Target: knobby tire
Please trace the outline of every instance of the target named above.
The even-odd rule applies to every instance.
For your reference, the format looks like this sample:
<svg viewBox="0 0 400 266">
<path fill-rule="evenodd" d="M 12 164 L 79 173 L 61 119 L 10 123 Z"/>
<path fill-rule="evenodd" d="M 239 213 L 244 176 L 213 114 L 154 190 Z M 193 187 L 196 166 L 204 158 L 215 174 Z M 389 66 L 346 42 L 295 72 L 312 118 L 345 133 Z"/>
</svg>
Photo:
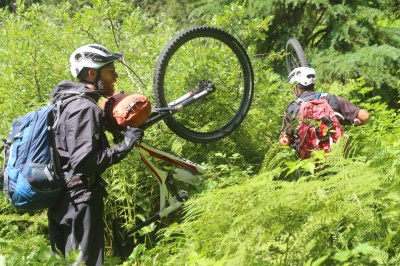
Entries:
<svg viewBox="0 0 400 266">
<path fill-rule="evenodd" d="M 251 105 L 254 88 L 254 81 L 253 72 L 250 60 L 244 48 L 234 37 L 225 31 L 218 28 L 206 26 L 196 26 L 185 30 L 174 37 L 164 48 L 157 62 L 154 74 L 154 90 L 156 107 L 166 107 L 172 101 L 197 87 L 198 83 L 203 80 L 210 81 L 215 85 L 216 91 L 212 94 L 177 113 L 164 119 L 167 126 L 177 135 L 192 142 L 207 143 L 219 140 L 225 137 L 235 130 L 243 121 Z"/>
<path fill-rule="evenodd" d="M 289 39 L 286 44 L 286 58 L 288 73 L 289 75 L 295 68 L 300 67 L 309 67 L 309 64 L 307 60 L 303 49 L 299 42 L 295 39 Z"/>
</svg>

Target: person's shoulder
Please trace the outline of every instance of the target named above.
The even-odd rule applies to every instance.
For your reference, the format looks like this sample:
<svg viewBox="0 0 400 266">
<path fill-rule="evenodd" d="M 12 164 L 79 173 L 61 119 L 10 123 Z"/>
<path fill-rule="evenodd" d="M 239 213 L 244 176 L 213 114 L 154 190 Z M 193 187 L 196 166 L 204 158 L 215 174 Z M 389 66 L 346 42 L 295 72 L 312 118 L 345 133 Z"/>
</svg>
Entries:
<svg viewBox="0 0 400 266">
<path fill-rule="evenodd" d="M 316 91 L 316 93 L 319 97 L 320 98 L 324 98 L 337 97 L 333 94 L 325 91 Z"/>
<path fill-rule="evenodd" d="M 102 114 L 102 110 L 94 100 L 91 100 L 85 97 L 77 97 L 70 102 L 66 105 L 64 110 L 69 110 L 67 111 L 71 114 L 75 114 L 81 116 L 93 116 L 93 115 L 97 116 Z"/>
<path fill-rule="evenodd" d="M 287 109 L 292 108 L 294 106 L 296 106 L 300 104 L 301 99 L 297 98 L 299 99 L 293 100 L 288 104 Z"/>
<path fill-rule="evenodd" d="M 336 96 L 336 97 L 338 101 L 338 102 L 343 103 L 350 103 L 348 100 L 342 97 L 338 96 Z"/>
<path fill-rule="evenodd" d="M 328 92 L 318 92 L 319 97 L 320 99 L 324 98 L 327 99 L 328 102 L 333 102 L 331 101 L 338 102 L 338 99 L 336 95 Z"/>
<path fill-rule="evenodd" d="M 295 100 L 291 101 L 286 109 L 286 113 L 293 114 L 297 113 L 300 108 L 301 102 L 298 98 L 297 100 Z"/>
<path fill-rule="evenodd" d="M 310 91 L 304 91 L 300 96 L 297 101 L 301 101 L 299 102 L 306 101 L 304 102 L 309 101 L 316 99 L 316 95 L 317 96 L 319 92 L 314 90 Z"/>
<path fill-rule="evenodd" d="M 98 104 L 95 99 L 94 99 L 89 96 L 83 96 L 81 97 L 77 97 L 75 101 L 82 104 L 82 108 L 83 107 L 100 108 Z"/>
</svg>

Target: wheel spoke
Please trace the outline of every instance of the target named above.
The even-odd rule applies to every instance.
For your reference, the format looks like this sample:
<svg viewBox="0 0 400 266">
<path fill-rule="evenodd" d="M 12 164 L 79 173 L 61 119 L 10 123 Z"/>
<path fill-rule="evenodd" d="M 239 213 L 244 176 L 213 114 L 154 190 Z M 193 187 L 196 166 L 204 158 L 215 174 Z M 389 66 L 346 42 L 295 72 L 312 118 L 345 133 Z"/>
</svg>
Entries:
<svg viewBox="0 0 400 266">
<path fill-rule="evenodd" d="M 184 138 L 197 142 L 208 142 L 218 140 L 232 132 L 242 121 L 250 106 L 253 92 L 253 75 L 250 62 L 243 48 L 233 36 L 217 28 L 203 26 L 189 29 L 183 32 L 168 44 L 158 62 L 155 73 L 155 96 L 157 104 L 161 107 L 185 94 L 189 91 L 195 89 L 200 81 L 204 80 L 212 82 L 216 88 L 215 92 L 205 99 L 184 108 L 184 110 L 166 119 L 167 125 L 177 134 Z"/>
</svg>

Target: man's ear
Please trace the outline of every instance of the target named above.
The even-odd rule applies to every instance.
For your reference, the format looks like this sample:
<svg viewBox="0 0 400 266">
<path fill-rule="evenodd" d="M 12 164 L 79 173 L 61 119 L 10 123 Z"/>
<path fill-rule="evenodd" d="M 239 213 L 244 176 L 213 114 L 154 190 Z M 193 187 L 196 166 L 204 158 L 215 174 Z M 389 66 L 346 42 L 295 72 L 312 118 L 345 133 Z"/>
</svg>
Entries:
<svg viewBox="0 0 400 266">
<path fill-rule="evenodd" d="M 301 94 L 301 90 L 299 86 L 297 85 L 295 85 L 294 89 L 297 96 L 299 97 Z"/>
<path fill-rule="evenodd" d="M 89 69 L 88 72 L 88 77 L 91 78 L 96 78 L 97 70 L 95 69 Z"/>
</svg>

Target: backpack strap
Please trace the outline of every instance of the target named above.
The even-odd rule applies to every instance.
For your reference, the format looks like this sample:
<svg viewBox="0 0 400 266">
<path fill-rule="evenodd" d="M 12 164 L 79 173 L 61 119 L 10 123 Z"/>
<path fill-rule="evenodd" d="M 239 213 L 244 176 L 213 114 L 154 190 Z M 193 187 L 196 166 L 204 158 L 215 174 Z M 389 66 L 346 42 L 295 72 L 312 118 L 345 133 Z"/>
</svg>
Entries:
<svg viewBox="0 0 400 266">
<path fill-rule="evenodd" d="M 98 104 L 97 103 L 94 99 L 82 92 L 74 91 L 63 91 L 55 97 L 56 101 L 55 106 L 56 111 L 55 115 L 55 119 L 53 123 L 53 125 L 51 129 L 51 134 L 53 134 L 52 142 L 53 140 L 52 146 L 55 147 L 55 143 L 54 130 L 56 127 L 59 121 L 61 115 L 62 107 L 63 109 L 66 105 L 75 100 L 84 98 L 89 100 L 95 104 L 96 105 Z M 53 157 L 52 161 L 57 165 L 54 165 L 55 169 L 54 168 L 54 173 L 57 173 L 56 169 L 60 169 L 60 161 L 59 157 L 53 150 L 51 156 Z M 73 175 L 73 169 L 72 169 L 68 172 L 63 173 L 65 182 L 69 182 L 71 179 Z M 64 100 L 62 100 L 58 99 L 64 94 L 69 94 L 73 95 L 68 98 Z M 59 178 L 61 177 L 56 177 Z"/>
<path fill-rule="evenodd" d="M 326 99 L 329 94 L 325 92 L 322 92 L 318 93 L 318 94 L 315 99 L 324 99 L 324 98 Z M 343 121 L 345 120 L 343 116 L 343 115 L 338 112 L 334 111 L 334 114 L 338 117 Z"/>
<path fill-rule="evenodd" d="M 5 147 L 9 147 L 17 140 L 22 138 L 23 137 L 19 134 L 17 134 L 12 138 L 7 139 L 1 138 L 0 137 L 0 141 L 2 141 L 4 143 L 2 147 L 0 148 L 0 152 L 4 150 Z"/>
<path fill-rule="evenodd" d="M 299 107 L 301 104 L 302 103 L 305 101 L 301 98 L 299 98 L 295 101 L 298 105 Z"/>
<path fill-rule="evenodd" d="M 74 90 L 61 90 L 63 91 L 59 91 L 54 94 L 53 99 L 53 103 L 58 101 L 62 96 L 70 94 L 71 95 L 82 95 L 85 93 Z"/>
<path fill-rule="evenodd" d="M 0 139 L 1 142 L 2 140 L 3 144 L 0 148 L 0 152 L 2 152 L 4 150 L 5 146 L 7 143 L 7 139 L 1 138 Z"/>
<path fill-rule="evenodd" d="M 8 193 L 8 176 L 5 170 L 5 161 L 4 164 L 1 166 L 4 168 L 0 169 L 0 177 L 3 179 L 2 184 L 4 192 L 6 195 L 10 195 Z M 10 139 L 0 138 L 0 142 L 1 140 L 3 143 L 2 147 L 0 147 L 0 152 L 4 152 L 2 151 L 5 150 L 5 157 L 8 152 L 7 150 L 8 148 L 9 150 L 10 144 L 11 146 Z M 1 180 L 0 182 L 1 184 Z"/>
<path fill-rule="evenodd" d="M 61 114 L 61 110 L 63 106 L 64 107 L 69 103 L 76 99 L 83 98 L 87 99 L 91 101 L 95 104 L 97 105 L 97 102 L 92 98 L 88 96 L 84 93 L 75 91 L 66 91 L 62 93 L 65 94 L 71 94 L 75 95 L 70 97 L 65 100 L 59 100 L 60 95 L 55 98 L 57 100 L 55 104 L 56 111 L 55 120 L 53 125 L 53 129 L 55 128 L 58 123 Z"/>
<path fill-rule="evenodd" d="M 330 94 L 326 92 L 319 92 L 316 96 L 315 98 L 316 100 L 321 99 L 327 99 L 327 96 Z"/>
<path fill-rule="evenodd" d="M 298 108 L 297 113 L 297 115 L 300 110 L 301 103 L 306 102 L 301 98 L 299 98 L 294 101 L 292 102 L 296 103 L 294 105 Z"/>
<path fill-rule="evenodd" d="M 6 144 L 7 140 L 3 138 L 0 138 L 0 141 L 4 142 L 3 143 L 3 144 L 0 148 L 0 152 L 2 152 L 5 148 L 7 144 L 7 142 Z M 1 184 L 2 182 L 4 187 L 4 175 L 3 170 L 5 169 L 1 168 L 0 169 L 0 178 L 3 178 L 3 181 L 0 180 L 0 186 L 1 188 Z M 6 166 L 3 163 L 2 167 Z"/>
</svg>

